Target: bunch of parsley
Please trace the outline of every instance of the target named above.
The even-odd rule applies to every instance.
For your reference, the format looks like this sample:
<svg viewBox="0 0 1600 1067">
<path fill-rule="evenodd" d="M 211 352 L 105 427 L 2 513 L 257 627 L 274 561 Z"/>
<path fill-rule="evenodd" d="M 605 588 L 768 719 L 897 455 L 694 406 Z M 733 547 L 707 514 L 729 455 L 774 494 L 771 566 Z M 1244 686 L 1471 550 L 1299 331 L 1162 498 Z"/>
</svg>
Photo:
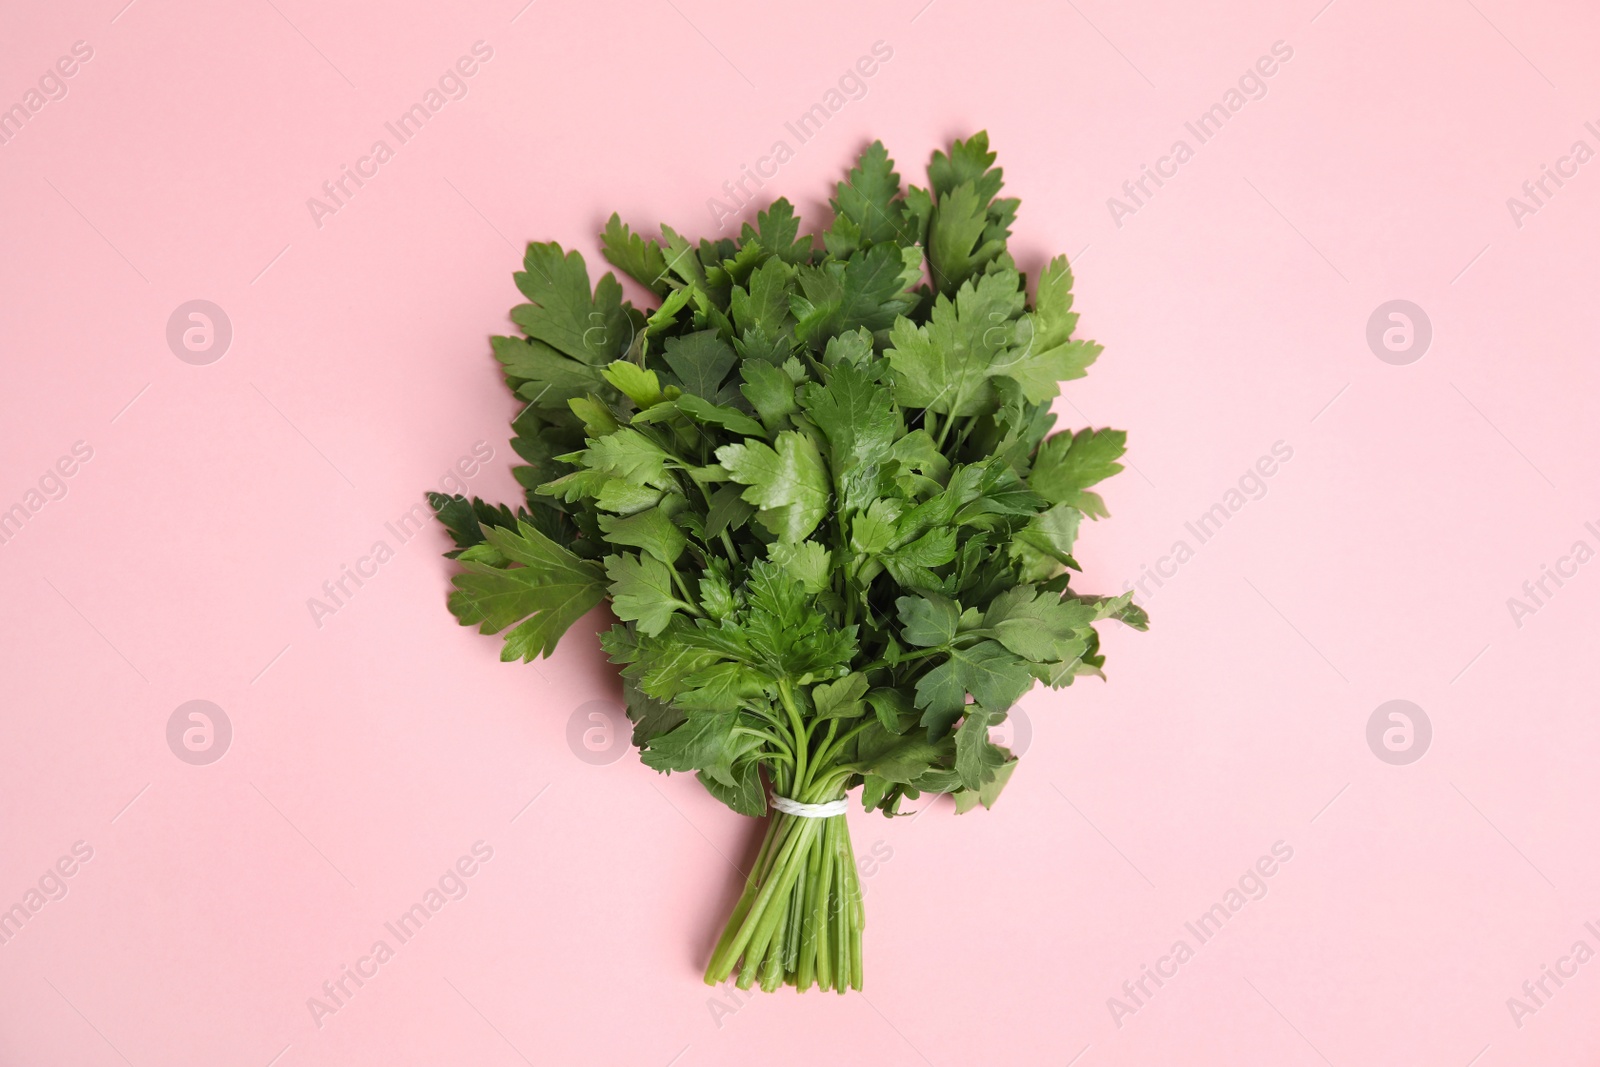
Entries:
<svg viewBox="0 0 1600 1067">
<path fill-rule="evenodd" d="M 592 289 L 583 257 L 553 244 L 530 244 L 516 284 L 528 301 L 510 312 L 523 335 L 492 338 L 508 384 L 525 405 L 512 424 L 526 499 L 517 510 L 435 494 L 430 500 L 459 547 L 450 611 L 486 634 L 504 632 L 503 660 L 548 656 L 570 625 L 604 600 L 619 620 L 601 640 L 621 671 L 628 714 L 643 763 L 662 772 L 694 772 L 712 795 L 746 816 L 767 814 L 770 795 L 812 805 L 836 800 L 858 787 L 863 808 L 897 815 L 903 800 L 948 792 L 961 812 L 993 804 L 1017 762 L 988 732 L 1036 681 L 1059 687 L 1102 668 L 1095 622 L 1111 617 L 1143 629 L 1145 616 L 1124 597 L 1083 596 L 1069 586 L 1079 522 L 1108 514 L 1092 486 L 1120 470 L 1125 434 L 1107 429 L 1050 434 L 1059 381 L 1083 377 L 1101 346 L 1075 337 L 1071 272 L 1063 256 L 1041 270 L 1032 302 L 1005 244 L 1019 201 L 999 197 L 1003 178 L 982 132 L 931 157 L 928 188 L 904 188 L 881 142 L 870 145 L 836 191 L 833 222 L 819 238 L 803 234 L 791 204 L 779 199 L 734 239 L 690 241 L 663 225 L 659 242 L 636 234 L 613 215 L 602 237 L 606 259 L 657 297 L 655 310 L 635 310 L 609 272 Z M 705 973 L 711 984 L 737 973 L 740 987 L 861 988 L 862 900 L 845 818 L 773 814 L 760 854 Z"/>
</svg>

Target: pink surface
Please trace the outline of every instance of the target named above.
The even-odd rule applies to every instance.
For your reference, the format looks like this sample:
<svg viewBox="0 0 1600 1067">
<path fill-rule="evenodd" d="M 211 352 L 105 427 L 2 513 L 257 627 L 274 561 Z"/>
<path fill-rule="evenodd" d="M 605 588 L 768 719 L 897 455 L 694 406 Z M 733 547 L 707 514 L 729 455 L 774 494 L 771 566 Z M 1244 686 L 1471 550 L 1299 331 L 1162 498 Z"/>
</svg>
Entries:
<svg viewBox="0 0 1600 1067">
<path fill-rule="evenodd" d="M 0 747 L 0 907 L 23 906 L 0 950 L 0 1064 L 921 1064 L 1587 1065 L 1600 1057 L 1600 876 L 1594 640 L 1600 605 L 1594 234 L 1600 215 L 1594 11 L 1574 3 L 1107 4 L 846 3 L 346 4 L 97 0 L 87 5 L 7 5 L 0 40 L 0 105 L 39 105 L 2 145 L 0 505 L 27 513 L 0 546 L 5 744 Z M 1084 326 L 1107 353 L 1057 407 L 1066 422 L 1128 428 L 1132 468 L 1106 487 L 1113 518 L 1084 532 L 1086 587 L 1110 592 L 1142 577 L 1153 630 L 1108 633 L 1110 682 L 1025 697 L 1030 747 L 997 810 L 955 818 L 946 802 L 913 822 L 851 816 L 868 892 L 866 995 L 734 997 L 701 986 L 698 971 L 758 833 L 686 778 L 575 758 L 568 722 L 618 690 L 585 622 L 538 668 L 497 663 L 498 644 L 453 623 L 439 531 L 397 537 L 402 517 L 455 470 L 474 493 L 510 498 L 509 413 L 485 335 L 506 330 L 520 243 L 554 238 L 595 258 L 604 217 L 712 231 L 707 201 L 783 139 L 798 150 L 767 187 L 821 220 L 829 187 L 865 141 L 880 136 L 914 181 L 933 147 L 987 126 L 1022 212 L 1013 246 L 1024 266 L 1072 253 Z M 1424 308 L 1433 336 L 1422 359 L 1397 366 L 1368 347 L 1368 318 L 1391 299 Z M 1368 742 L 1369 718 L 1397 698 L 1422 708 L 1432 732 L 1422 759 L 1393 764 Z M 808 144 L 784 130 L 879 40 L 894 53 Z M 223 308 L 233 335 L 222 359 L 168 347 L 168 318 L 193 299 Z M 191 720 L 176 708 L 210 700 L 232 725 L 225 756 L 207 765 L 178 759 Z M 436 115 L 406 144 L 385 129 L 465 58 Z M 370 176 L 335 214 L 306 206 L 347 165 Z M 372 575 L 331 615 L 307 607 L 348 564 Z M 403 943 L 385 928 L 433 888 L 440 908 Z M 369 973 L 330 1014 L 307 1007 L 348 966 Z M 1230 100 L 1239 107 L 1204 144 L 1184 125 Z M 1187 526 L 1218 503 L 1227 517 L 1204 542 Z M 1203 941 L 1188 927 L 1218 903 L 1227 921 Z M 1129 197 L 1144 164 L 1170 176 Z"/>
</svg>

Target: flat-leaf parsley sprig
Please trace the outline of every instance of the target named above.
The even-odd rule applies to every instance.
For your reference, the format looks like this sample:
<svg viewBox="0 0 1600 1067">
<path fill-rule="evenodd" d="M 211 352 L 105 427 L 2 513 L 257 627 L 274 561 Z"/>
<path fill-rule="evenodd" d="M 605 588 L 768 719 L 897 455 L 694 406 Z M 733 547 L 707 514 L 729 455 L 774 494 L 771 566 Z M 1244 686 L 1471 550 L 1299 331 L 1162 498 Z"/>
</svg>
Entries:
<svg viewBox="0 0 1600 1067">
<path fill-rule="evenodd" d="M 450 609 L 461 623 L 504 635 L 502 660 L 548 656 L 573 622 L 607 599 L 618 621 L 601 640 L 620 673 L 641 761 L 660 772 L 693 772 L 717 800 L 750 817 L 772 813 L 759 856 L 705 971 L 708 983 L 861 989 L 863 902 L 841 798 L 857 789 L 863 809 L 892 815 L 923 794 L 951 794 L 958 812 L 992 806 L 1018 761 L 988 733 L 1036 681 L 1058 688 L 1103 667 L 1095 624 L 1110 617 L 1143 630 L 1147 619 L 1127 596 L 1091 597 L 1070 586 L 1080 522 L 1108 516 L 1094 485 L 1122 469 L 1123 431 L 1088 428 L 1051 434 L 1060 382 L 1082 377 L 1102 347 L 1075 336 L 1071 269 L 1061 256 L 1041 270 L 1032 299 L 1006 245 L 1019 201 L 1000 197 L 1002 174 L 982 132 L 931 157 L 928 186 L 904 188 L 881 142 L 870 145 L 837 188 L 830 227 L 804 236 L 792 205 L 777 199 L 734 239 L 690 241 L 667 226 L 647 239 L 613 215 L 602 235 L 605 257 L 657 298 L 653 310 L 633 308 L 610 272 L 592 286 L 583 257 L 551 243 L 531 243 L 515 282 L 527 301 L 510 312 L 522 335 L 492 338 L 493 351 L 523 408 L 512 424 L 524 499 L 516 508 L 435 494 L 429 499 L 457 545 Z"/>
</svg>

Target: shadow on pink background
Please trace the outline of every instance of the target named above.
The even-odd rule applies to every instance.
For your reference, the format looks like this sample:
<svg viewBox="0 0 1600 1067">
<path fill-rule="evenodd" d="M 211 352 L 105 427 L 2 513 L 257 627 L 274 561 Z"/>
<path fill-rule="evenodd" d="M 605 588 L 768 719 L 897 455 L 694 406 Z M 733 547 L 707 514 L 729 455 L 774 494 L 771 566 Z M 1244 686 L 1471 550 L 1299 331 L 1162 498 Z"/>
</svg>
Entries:
<svg viewBox="0 0 1600 1067">
<path fill-rule="evenodd" d="M 768 8 L 685 0 L 609 5 L 110 2 L 8 7 L 0 40 L 0 106 L 23 105 L 2 143 L 0 509 L 23 506 L 0 545 L 5 743 L 0 749 L 0 907 L 23 906 L 0 951 L 0 1063 L 109 1065 L 1006 1063 L 1350 1065 L 1591 1064 L 1600 1053 L 1600 862 L 1595 855 L 1596 631 L 1600 546 L 1594 246 L 1600 191 L 1592 10 L 1489 0 L 1212 5 L 825 3 Z M 710 235 L 723 189 L 784 140 L 795 151 L 762 193 L 793 198 L 813 226 L 853 153 L 880 136 L 912 182 L 935 146 L 987 127 L 1022 210 L 1013 247 L 1023 265 L 1072 254 L 1084 328 L 1107 352 L 1057 405 L 1063 424 L 1127 427 L 1131 462 L 1080 546 L 1089 589 L 1139 587 L 1154 628 L 1108 633 L 1109 681 L 1025 697 L 1028 755 L 994 812 L 888 821 L 852 815 L 868 906 L 866 995 L 728 995 L 698 977 L 757 831 L 683 777 L 575 757 L 568 723 L 618 688 L 585 623 L 537 667 L 513 666 L 445 612 L 444 536 L 406 517 L 449 477 L 490 498 L 511 498 L 510 412 L 485 337 L 506 329 L 520 245 L 553 238 L 598 262 L 595 233 L 608 215 Z M 804 145 L 787 129 L 878 42 L 893 53 Z M 232 728 L 219 761 L 186 763 L 178 707 L 209 700 Z M 169 345 L 169 318 L 196 299 L 220 307 L 232 336 L 219 360 L 216 336 Z M 440 108 L 404 143 L 385 127 L 443 84 Z M 331 613 L 307 605 L 357 564 L 370 576 Z M 307 207 L 348 167 L 368 175 L 334 212 Z M 386 928 L 432 890 L 444 903 L 403 941 Z M 1229 116 L 1203 140 L 1188 128 L 1219 103 Z"/>
</svg>

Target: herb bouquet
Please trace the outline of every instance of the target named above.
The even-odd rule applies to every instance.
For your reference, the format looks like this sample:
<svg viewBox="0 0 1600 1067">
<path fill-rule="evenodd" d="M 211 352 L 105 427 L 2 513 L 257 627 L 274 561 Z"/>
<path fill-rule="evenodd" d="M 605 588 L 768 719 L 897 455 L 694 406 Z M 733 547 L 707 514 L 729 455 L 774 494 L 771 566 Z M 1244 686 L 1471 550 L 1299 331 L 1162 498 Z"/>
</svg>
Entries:
<svg viewBox="0 0 1600 1067">
<path fill-rule="evenodd" d="M 609 272 L 592 289 L 583 257 L 553 244 L 530 243 L 515 282 L 527 300 L 510 313 L 523 335 L 492 338 L 493 350 L 523 407 L 513 424 L 526 500 L 516 509 L 435 494 L 430 500 L 458 547 L 451 612 L 486 633 L 505 632 L 502 660 L 547 656 L 573 622 L 606 599 L 618 620 L 601 642 L 622 673 L 626 705 L 643 763 L 662 772 L 694 772 L 712 795 L 745 816 L 772 814 L 761 850 L 704 975 L 714 985 L 737 971 L 739 986 L 861 989 L 863 909 L 843 798 L 859 786 L 862 808 L 897 815 L 904 800 L 948 792 L 960 812 L 993 804 L 1017 762 L 988 732 L 1037 680 L 1058 688 L 1102 667 L 1095 622 L 1112 617 L 1142 629 L 1145 616 L 1129 599 L 1081 595 L 1068 584 L 1080 520 L 1108 514 L 1091 486 L 1120 470 L 1125 434 L 1109 429 L 1050 434 L 1059 381 L 1083 377 L 1101 346 L 1073 337 L 1072 276 L 1064 256 L 1041 270 L 1032 305 L 1006 243 L 1019 201 L 999 196 L 1003 178 L 982 132 L 931 157 L 928 188 L 904 188 L 881 142 L 867 148 L 831 201 L 836 215 L 818 243 L 781 198 L 732 239 L 690 241 L 664 225 L 660 242 L 639 236 L 613 215 L 602 236 L 605 258 L 658 298 L 655 310 L 635 310 Z"/>
</svg>

